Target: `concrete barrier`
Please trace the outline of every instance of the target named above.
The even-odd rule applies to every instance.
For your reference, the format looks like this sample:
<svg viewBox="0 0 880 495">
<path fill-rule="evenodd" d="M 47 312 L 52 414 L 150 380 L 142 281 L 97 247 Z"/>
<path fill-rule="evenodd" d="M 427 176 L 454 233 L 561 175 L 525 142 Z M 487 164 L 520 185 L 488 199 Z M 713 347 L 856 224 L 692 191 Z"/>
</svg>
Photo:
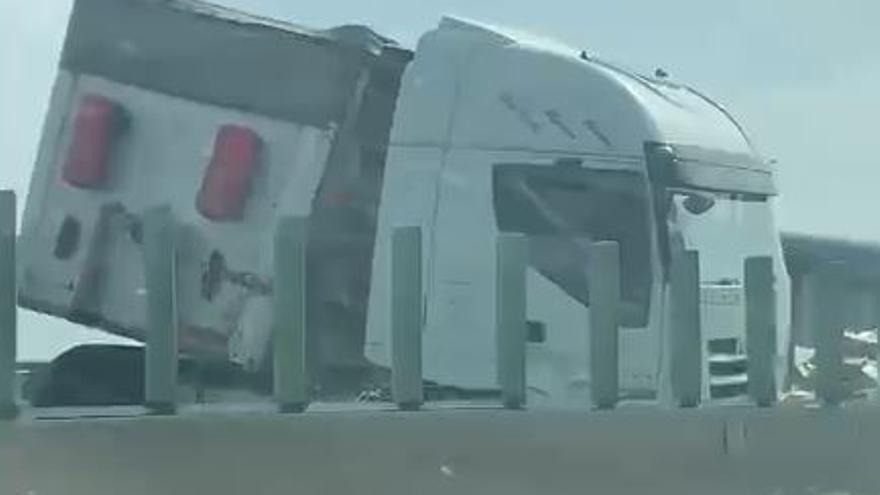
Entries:
<svg viewBox="0 0 880 495">
<path fill-rule="evenodd" d="M 699 257 L 697 252 L 689 250 L 678 253 L 673 257 L 670 272 L 670 300 L 671 304 L 670 327 L 670 356 L 669 361 L 671 386 L 670 388 L 673 405 L 679 407 L 695 407 L 699 405 L 702 393 L 703 349 L 700 314 L 700 284 Z"/>
<path fill-rule="evenodd" d="M 754 257 L 744 260 L 744 276 L 746 311 L 746 333 L 748 388 L 750 398 L 760 407 L 768 407 L 775 403 L 777 394 L 776 377 L 777 336 L 776 319 L 776 294 L 774 287 L 773 259 L 769 257 Z"/>
<path fill-rule="evenodd" d="M 422 359 L 423 297 L 422 288 L 422 239 L 420 227 L 402 227 L 394 230 L 392 237 L 392 296 L 391 301 L 392 329 L 392 398 L 402 409 L 410 410 L 419 408 L 423 402 Z"/>
<path fill-rule="evenodd" d="M 844 296 L 843 289 L 832 272 L 827 270 L 821 270 L 806 275 L 802 283 L 806 285 L 805 293 L 810 296 L 810 300 L 805 303 L 808 310 L 808 321 L 812 331 L 815 348 L 815 387 L 817 396 L 825 406 L 838 406 L 847 396 L 844 385 L 843 344 L 844 318 L 840 308 Z"/>
<path fill-rule="evenodd" d="M 176 408 L 176 391 L 178 375 L 178 332 L 176 250 L 176 222 L 170 206 L 162 206 L 146 211 L 142 217 L 145 277 L 147 296 L 147 331 L 145 351 L 145 406 L 159 414 L 173 414 Z"/>
<path fill-rule="evenodd" d="M 16 378 L 16 347 L 17 327 L 16 302 L 17 298 L 16 273 L 16 254 L 15 250 L 16 236 L 16 199 L 14 191 L 5 190 L 0 192 L 0 420 L 14 418 L 17 412 L 15 384 Z"/>
<path fill-rule="evenodd" d="M 200 414 L 130 419 L 37 422 L 25 420 L 0 424 L 0 494 L 79 495 L 122 493 L 127 495 L 166 494 L 347 494 L 351 493 L 404 494 L 445 494 L 564 495 L 586 493 L 619 494 L 647 493 L 658 494 L 880 494 L 880 476 L 874 457 L 880 438 L 880 410 L 713 409 L 634 409 L 625 406 L 585 415 L 581 411 L 425 410 L 418 412 L 308 412 L 297 416 Z"/>
<path fill-rule="evenodd" d="M 620 256 L 618 243 L 613 241 L 594 242 L 590 250 L 589 280 L 590 315 L 589 352 L 591 376 L 591 396 L 594 407 L 598 409 L 608 409 L 616 407 L 619 397 L 619 315 L 620 293 Z"/>
<path fill-rule="evenodd" d="M 283 217 L 279 222 L 276 232 L 274 250 L 273 327 L 274 377 L 273 383 L 275 400 L 281 412 L 290 413 L 303 412 L 310 401 L 307 355 L 306 302 L 306 277 L 307 219 L 298 217 Z"/>
<path fill-rule="evenodd" d="M 526 269 L 528 261 L 528 239 L 522 235 L 510 234 L 502 234 L 497 239 L 496 274 L 496 347 L 498 384 L 501 391 L 502 402 L 507 408 L 516 409 L 524 407 L 526 399 L 526 341 L 527 337 L 526 300 Z"/>
</svg>

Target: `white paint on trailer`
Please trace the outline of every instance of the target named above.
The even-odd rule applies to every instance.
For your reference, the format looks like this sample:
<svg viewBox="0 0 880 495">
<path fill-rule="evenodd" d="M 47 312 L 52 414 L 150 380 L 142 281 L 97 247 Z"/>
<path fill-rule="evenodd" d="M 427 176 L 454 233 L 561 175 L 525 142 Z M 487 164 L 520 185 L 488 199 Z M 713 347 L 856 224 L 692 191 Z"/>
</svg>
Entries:
<svg viewBox="0 0 880 495">
<path fill-rule="evenodd" d="M 101 220 L 102 207 L 119 203 L 126 214 L 138 215 L 151 206 L 169 202 L 181 224 L 181 315 L 183 337 L 189 327 L 213 331 L 219 340 L 229 339 L 230 358 L 243 364 L 259 363 L 266 350 L 265 339 L 254 335 L 270 333 L 266 318 L 240 316 L 269 309 L 259 301 L 263 296 L 229 285 L 211 302 L 201 296 L 201 272 L 213 249 L 222 253 L 229 267 L 270 281 L 272 268 L 272 237 L 276 220 L 282 214 L 308 215 L 328 154 L 334 132 L 184 100 L 90 76 L 61 73 L 55 94 L 64 101 L 53 102 L 53 108 L 72 109 L 85 93 L 98 93 L 119 102 L 128 114 L 131 126 L 123 137 L 111 173 L 112 188 L 85 192 L 67 185 L 60 176 L 60 168 L 71 139 L 74 111 L 49 112 L 42 154 L 37 166 L 22 228 L 22 251 L 21 292 L 30 305 L 64 315 L 80 304 L 94 305 L 117 332 L 141 339 L 144 326 L 145 296 L 139 250 L 130 233 L 131 224 L 124 214 Z M 218 127 L 230 123 L 248 126 L 256 132 L 263 143 L 264 153 L 245 212 L 245 222 L 219 223 L 203 218 L 194 205 Z M 62 224 L 69 215 L 81 224 L 81 246 L 70 259 L 59 259 L 52 254 Z M 83 274 L 99 262 L 100 284 L 92 285 Z M 260 328 L 241 326 L 251 322 L 259 323 Z M 259 347 L 246 347 L 252 341 L 262 342 Z"/>
</svg>

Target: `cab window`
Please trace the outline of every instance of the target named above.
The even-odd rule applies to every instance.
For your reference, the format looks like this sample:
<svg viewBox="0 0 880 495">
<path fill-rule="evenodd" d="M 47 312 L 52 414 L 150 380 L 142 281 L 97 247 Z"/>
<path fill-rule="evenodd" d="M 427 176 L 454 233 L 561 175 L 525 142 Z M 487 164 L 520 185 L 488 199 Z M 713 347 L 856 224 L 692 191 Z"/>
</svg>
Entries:
<svg viewBox="0 0 880 495">
<path fill-rule="evenodd" d="M 648 203 L 644 178 L 634 172 L 589 170 L 578 166 L 511 164 L 502 164 L 495 167 L 493 173 L 493 200 L 498 229 L 502 232 L 522 233 L 529 237 L 530 266 L 585 306 L 589 305 L 588 279 L 591 243 L 602 240 L 619 241 L 621 258 L 622 323 L 627 326 L 643 326 L 647 322 L 652 276 L 650 261 L 650 234 L 648 216 Z"/>
</svg>

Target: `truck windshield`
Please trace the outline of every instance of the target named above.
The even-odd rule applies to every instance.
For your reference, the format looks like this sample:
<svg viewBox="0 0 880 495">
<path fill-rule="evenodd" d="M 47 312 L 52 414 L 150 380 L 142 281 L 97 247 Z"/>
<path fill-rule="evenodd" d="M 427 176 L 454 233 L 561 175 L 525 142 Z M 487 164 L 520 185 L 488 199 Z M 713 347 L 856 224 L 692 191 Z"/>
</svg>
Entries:
<svg viewBox="0 0 880 495">
<path fill-rule="evenodd" d="M 550 166 L 515 164 L 496 165 L 493 173 L 494 203 L 497 224 L 500 231 L 526 234 L 529 239 L 531 266 L 583 305 L 589 306 L 588 279 L 591 243 L 600 240 L 619 241 L 621 257 L 621 286 L 623 303 L 622 324 L 629 326 L 643 326 L 647 319 L 651 280 L 649 222 L 644 178 L 632 172 L 587 170 L 577 166 Z"/>
<path fill-rule="evenodd" d="M 677 195 L 674 200 L 675 207 L 672 212 L 674 221 L 680 231 L 685 248 L 698 251 L 700 255 L 700 269 L 703 282 L 710 283 L 741 284 L 743 276 L 743 263 L 749 256 L 771 256 L 777 248 L 778 238 L 772 216 L 772 208 L 769 203 L 758 201 L 742 201 L 719 196 L 714 199 L 714 205 L 705 212 L 694 214 L 683 206 L 686 195 Z"/>
</svg>

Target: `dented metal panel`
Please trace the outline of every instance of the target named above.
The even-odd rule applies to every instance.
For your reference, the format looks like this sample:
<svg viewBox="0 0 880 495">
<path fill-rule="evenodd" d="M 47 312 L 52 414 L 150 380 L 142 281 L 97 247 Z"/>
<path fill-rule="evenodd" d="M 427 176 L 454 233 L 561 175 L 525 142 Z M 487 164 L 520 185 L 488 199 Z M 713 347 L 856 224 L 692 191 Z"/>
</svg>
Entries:
<svg viewBox="0 0 880 495">
<path fill-rule="evenodd" d="M 363 68 L 382 65 L 398 73 L 409 58 L 408 52 L 397 48 L 394 42 L 362 26 L 345 26 L 324 31 L 312 30 L 244 14 L 195 1 L 77 0 L 73 9 L 60 66 L 72 72 L 82 72 L 188 99 L 323 127 L 341 119 Z"/>
</svg>

